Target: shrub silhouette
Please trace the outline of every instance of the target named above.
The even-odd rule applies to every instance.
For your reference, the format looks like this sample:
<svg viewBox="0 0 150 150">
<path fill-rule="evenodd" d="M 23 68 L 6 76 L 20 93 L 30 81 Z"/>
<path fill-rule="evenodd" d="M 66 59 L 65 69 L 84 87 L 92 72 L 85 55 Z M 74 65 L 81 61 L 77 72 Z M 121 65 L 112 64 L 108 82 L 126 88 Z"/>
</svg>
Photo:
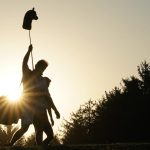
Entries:
<svg viewBox="0 0 150 150">
<path fill-rule="evenodd" d="M 150 123 L 149 119 L 150 109 L 149 110 L 150 102 L 150 64 L 144 61 L 137 68 L 139 78 L 132 76 L 128 78 L 122 80 L 121 84 L 123 84 L 121 88 L 116 87 L 109 92 L 105 92 L 105 96 L 103 96 L 95 105 L 93 110 L 91 107 L 92 113 L 92 120 L 89 125 L 87 117 L 83 116 L 88 116 L 89 112 L 84 109 L 88 107 L 86 103 L 84 108 L 82 107 L 76 112 L 71 114 L 71 118 L 69 121 L 65 121 L 63 126 L 64 130 L 63 129 L 64 136 L 62 139 L 63 143 L 72 144 L 96 143 L 104 143 L 127 142 L 150 142 Z M 87 135 L 90 134 L 90 136 Z"/>
</svg>

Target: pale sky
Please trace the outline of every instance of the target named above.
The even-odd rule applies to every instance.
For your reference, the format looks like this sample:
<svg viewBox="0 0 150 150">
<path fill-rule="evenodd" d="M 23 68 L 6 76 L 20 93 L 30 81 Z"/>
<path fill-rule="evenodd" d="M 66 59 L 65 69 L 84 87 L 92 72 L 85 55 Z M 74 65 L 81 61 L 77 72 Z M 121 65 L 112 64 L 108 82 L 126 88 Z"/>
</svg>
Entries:
<svg viewBox="0 0 150 150">
<path fill-rule="evenodd" d="M 51 95 L 55 103 L 61 114 L 61 118 L 68 118 L 71 112 L 79 108 L 80 105 L 85 103 L 90 99 L 97 100 L 103 96 L 105 91 L 109 91 L 116 86 L 120 86 L 121 79 L 133 75 L 137 75 L 137 67 L 141 62 L 145 60 L 149 61 L 150 41 L 150 0 L 11 0 L 2 0 L 0 6 L 1 11 L 0 16 L 1 19 L 0 32 L 0 96 L 14 90 L 19 90 L 19 86 L 22 72 L 21 71 L 22 60 L 28 48 L 29 43 L 28 32 L 27 30 L 22 29 L 23 18 L 26 11 L 35 7 L 39 20 L 32 22 L 32 27 L 31 34 L 32 38 L 34 62 L 35 63 L 40 59 L 45 59 L 50 63 L 44 75 L 50 77 L 52 81 L 50 88 Z M 55 120 L 58 128 L 62 121 Z M 31 62 L 28 63 L 31 67 Z"/>
</svg>

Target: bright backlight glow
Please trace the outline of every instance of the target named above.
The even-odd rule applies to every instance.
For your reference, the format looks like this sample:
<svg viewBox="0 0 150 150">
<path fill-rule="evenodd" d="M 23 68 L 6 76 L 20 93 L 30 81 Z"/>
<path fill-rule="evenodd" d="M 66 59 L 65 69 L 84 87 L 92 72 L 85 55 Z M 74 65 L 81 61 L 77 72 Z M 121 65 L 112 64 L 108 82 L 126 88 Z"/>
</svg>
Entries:
<svg viewBox="0 0 150 150">
<path fill-rule="evenodd" d="M 21 96 L 21 87 L 18 82 L 19 82 L 17 77 L 12 79 L 13 78 L 8 77 L 4 78 L 8 80 L 3 80 L 1 81 L 0 92 L 0 96 L 6 96 L 8 97 L 8 101 L 9 100 L 12 102 L 18 101 Z"/>
<path fill-rule="evenodd" d="M 8 97 L 8 101 L 9 100 L 12 102 L 18 101 L 21 96 L 21 92 L 17 89 L 12 89 L 14 90 L 8 91 L 8 94 L 6 96 Z"/>
</svg>

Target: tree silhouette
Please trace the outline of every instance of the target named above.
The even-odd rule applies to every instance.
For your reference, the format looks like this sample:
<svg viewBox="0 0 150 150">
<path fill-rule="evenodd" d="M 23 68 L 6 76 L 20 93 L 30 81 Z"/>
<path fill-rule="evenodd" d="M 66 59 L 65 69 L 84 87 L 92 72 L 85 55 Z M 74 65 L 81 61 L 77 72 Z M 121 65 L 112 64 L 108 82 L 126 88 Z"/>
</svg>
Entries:
<svg viewBox="0 0 150 150">
<path fill-rule="evenodd" d="M 116 87 L 109 92 L 105 92 L 105 95 L 94 105 L 95 109 L 93 109 L 92 115 L 93 116 L 89 117 L 89 111 L 87 111 L 88 106 L 89 105 L 85 104 L 85 108 L 80 107 L 80 109 L 76 112 L 71 114 L 71 118 L 70 121 L 66 121 L 64 126 L 64 136 L 61 140 L 65 143 L 77 144 L 90 143 L 103 143 L 126 142 L 150 142 L 150 123 L 149 119 L 150 109 L 149 110 L 150 102 L 150 64 L 145 61 L 140 64 L 137 68 L 138 74 L 139 74 L 139 78 L 132 76 L 130 78 L 122 79 L 122 87 L 120 88 Z M 90 133 L 90 136 L 87 134 Z"/>
<path fill-rule="evenodd" d="M 63 126 L 62 124 L 64 130 L 62 131 L 64 136 L 63 137 L 62 139 L 63 143 L 68 144 L 68 143 L 71 144 L 88 143 L 89 143 L 90 139 L 91 128 L 91 124 L 92 124 L 95 113 L 94 111 L 96 103 L 90 100 L 88 102 L 83 105 L 81 105 L 77 112 L 71 114 L 71 118 L 70 121 L 64 120 Z"/>
</svg>

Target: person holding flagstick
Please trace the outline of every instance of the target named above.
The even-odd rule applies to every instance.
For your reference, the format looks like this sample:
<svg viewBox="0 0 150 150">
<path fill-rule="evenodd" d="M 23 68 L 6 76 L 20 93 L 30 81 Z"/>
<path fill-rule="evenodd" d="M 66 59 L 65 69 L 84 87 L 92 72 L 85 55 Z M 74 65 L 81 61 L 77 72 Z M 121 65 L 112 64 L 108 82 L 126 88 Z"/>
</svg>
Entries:
<svg viewBox="0 0 150 150">
<path fill-rule="evenodd" d="M 39 117 L 35 118 L 36 114 L 40 112 L 38 112 L 39 100 L 39 96 L 41 99 L 42 95 L 39 94 L 39 88 L 36 88 L 42 83 L 38 82 L 41 81 L 38 79 L 42 79 L 43 72 L 44 72 L 48 65 L 47 61 L 43 60 L 43 59 L 38 61 L 35 66 L 35 70 L 34 68 L 33 61 L 33 56 L 32 59 L 32 70 L 29 68 L 28 63 L 29 58 L 30 54 L 32 56 L 33 47 L 31 43 L 31 37 L 30 40 L 30 44 L 28 48 L 28 50 L 24 57 L 22 65 L 22 70 L 23 78 L 22 76 L 23 89 L 23 93 L 21 103 L 21 115 L 20 113 L 21 121 L 21 127 L 13 136 L 8 146 L 12 146 L 15 142 L 21 138 L 28 129 L 31 124 L 33 124 L 35 127 L 35 131 L 37 128 L 37 126 L 41 128 L 43 127 L 40 124 L 43 122 L 38 122 L 38 124 L 33 122 L 37 122 L 38 118 Z M 38 18 L 33 8 L 32 10 L 30 10 L 25 14 L 23 26 L 24 28 L 29 30 L 29 34 L 30 36 L 31 24 L 31 23 L 34 17 Z M 50 122 L 46 122 L 49 129 L 46 132 L 48 138 L 46 143 L 48 144 L 53 137 L 52 133 L 51 132 L 52 129 L 49 123 Z M 60 115 L 51 98 L 50 96 L 50 102 L 51 108 L 55 111 L 57 118 L 60 118 Z M 42 144 L 42 142 L 40 138 L 41 134 L 38 133 L 39 129 L 36 133 L 37 136 L 36 139 L 38 145 Z M 45 113 L 44 119 L 46 117 L 47 119 L 47 113 Z M 44 107 L 42 108 L 46 111 L 46 108 Z M 41 130 L 44 131 L 42 128 Z M 48 137 L 52 136 L 51 137 L 51 138 Z"/>
</svg>

